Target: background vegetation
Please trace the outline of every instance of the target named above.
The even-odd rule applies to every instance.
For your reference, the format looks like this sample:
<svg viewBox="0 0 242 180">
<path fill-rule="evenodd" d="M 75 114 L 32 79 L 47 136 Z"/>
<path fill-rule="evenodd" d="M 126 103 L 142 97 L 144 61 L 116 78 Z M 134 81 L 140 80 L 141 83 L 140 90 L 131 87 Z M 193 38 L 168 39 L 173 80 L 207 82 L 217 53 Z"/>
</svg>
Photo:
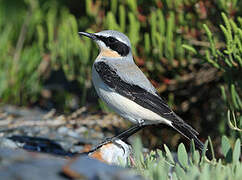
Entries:
<svg viewBox="0 0 242 180">
<path fill-rule="evenodd" d="M 134 57 L 137 64 L 149 78 L 162 96 L 166 99 L 171 107 L 184 119 L 201 133 L 201 138 L 205 141 L 209 135 L 212 139 L 216 157 L 222 157 L 223 155 L 220 145 L 222 135 L 227 135 L 233 147 L 236 138 L 241 138 L 242 114 L 242 30 L 242 1 L 232 0 L 178 0 L 174 1 L 166 0 L 127 0 L 123 1 L 93 0 L 72 1 L 56 0 L 13 0 L 9 1 L 1 0 L 0 6 L 0 104 L 12 104 L 28 106 L 37 106 L 47 109 L 55 108 L 61 113 L 68 113 L 75 110 L 84 105 L 90 105 L 93 109 L 106 110 L 105 106 L 98 98 L 91 84 L 91 66 L 98 52 L 97 47 L 89 40 L 78 36 L 78 31 L 96 32 L 106 29 L 118 30 L 128 35 L 132 44 Z M 180 140 L 180 136 L 169 130 L 157 128 L 151 132 L 149 128 L 141 133 L 147 137 L 143 142 L 153 148 L 158 145 L 165 143 L 173 150 Z"/>
</svg>

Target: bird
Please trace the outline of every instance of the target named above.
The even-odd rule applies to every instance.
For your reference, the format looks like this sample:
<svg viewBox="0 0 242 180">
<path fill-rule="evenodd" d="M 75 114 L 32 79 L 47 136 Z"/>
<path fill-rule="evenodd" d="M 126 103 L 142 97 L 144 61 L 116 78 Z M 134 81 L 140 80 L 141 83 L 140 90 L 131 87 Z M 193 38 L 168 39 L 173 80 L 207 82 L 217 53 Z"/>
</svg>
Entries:
<svg viewBox="0 0 242 180">
<path fill-rule="evenodd" d="M 79 36 L 85 36 L 93 40 L 99 46 L 99 53 L 92 66 L 92 78 L 93 84 L 98 95 L 111 109 L 125 119 L 130 121 L 135 125 L 118 135 L 110 139 L 112 142 L 112 139 L 119 138 L 123 140 L 140 130 L 150 125 L 158 125 L 165 124 L 173 128 L 189 140 L 194 140 L 195 145 L 199 150 L 203 150 L 204 145 L 198 138 L 199 133 L 177 115 L 159 95 L 155 88 L 135 63 L 132 53 L 131 43 L 128 37 L 124 34 L 118 31 L 112 30 L 105 30 L 95 33 L 79 32 Z"/>
</svg>

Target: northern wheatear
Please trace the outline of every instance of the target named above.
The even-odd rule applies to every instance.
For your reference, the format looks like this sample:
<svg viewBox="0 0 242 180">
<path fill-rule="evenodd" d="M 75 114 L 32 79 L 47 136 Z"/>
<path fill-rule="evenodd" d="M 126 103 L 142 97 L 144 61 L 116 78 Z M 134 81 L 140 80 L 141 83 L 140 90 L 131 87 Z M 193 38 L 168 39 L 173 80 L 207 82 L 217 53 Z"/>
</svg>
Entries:
<svg viewBox="0 0 242 180">
<path fill-rule="evenodd" d="M 159 124 L 165 124 L 172 127 L 188 139 L 193 139 L 197 147 L 201 150 L 203 149 L 203 143 L 197 138 L 198 132 L 185 122 L 169 108 L 167 104 L 158 94 L 156 90 L 143 73 L 134 62 L 131 50 L 131 44 L 127 36 L 119 32 L 111 30 L 107 30 L 96 33 L 79 32 L 80 35 L 83 35 L 88 37 L 95 41 L 99 46 L 100 52 L 93 65 L 92 72 L 92 80 L 95 88 L 100 98 L 112 109 L 122 117 L 136 124 L 136 125 L 125 131 L 126 132 L 120 134 L 123 138 L 125 134 L 129 136 L 148 125 Z M 119 135 L 115 137 L 121 137 Z"/>
</svg>

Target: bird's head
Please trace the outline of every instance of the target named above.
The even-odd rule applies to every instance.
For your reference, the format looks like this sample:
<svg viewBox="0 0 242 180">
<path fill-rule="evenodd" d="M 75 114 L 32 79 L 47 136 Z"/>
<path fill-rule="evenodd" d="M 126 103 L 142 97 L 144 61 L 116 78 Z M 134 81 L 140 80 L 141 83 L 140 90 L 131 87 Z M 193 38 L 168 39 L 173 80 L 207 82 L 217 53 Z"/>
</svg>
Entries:
<svg viewBox="0 0 242 180">
<path fill-rule="evenodd" d="M 90 38 L 95 41 L 98 45 L 100 50 L 100 54 L 105 57 L 123 57 L 132 56 L 131 49 L 131 45 L 130 41 L 127 36 L 120 32 L 112 30 L 106 30 L 96 33 L 79 32 L 79 35 L 82 35 Z"/>
</svg>

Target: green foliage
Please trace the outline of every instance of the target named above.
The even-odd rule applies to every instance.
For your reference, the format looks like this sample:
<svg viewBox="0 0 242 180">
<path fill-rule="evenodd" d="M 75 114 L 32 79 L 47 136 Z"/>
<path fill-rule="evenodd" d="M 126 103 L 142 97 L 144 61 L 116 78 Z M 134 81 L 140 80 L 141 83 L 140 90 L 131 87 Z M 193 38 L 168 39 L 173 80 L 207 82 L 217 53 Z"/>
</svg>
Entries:
<svg viewBox="0 0 242 180">
<path fill-rule="evenodd" d="M 142 147 L 141 142 L 138 137 L 135 141 L 134 147 L 135 153 L 135 167 L 139 173 L 149 179 L 155 180 L 166 179 L 197 179 L 202 180 L 217 179 L 221 179 L 237 180 L 241 179 L 242 173 L 242 163 L 238 160 L 241 156 L 241 144 L 240 139 L 237 139 L 235 145 L 233 149 L 228 141 L 227 137 L 224 136 L 222 140 L 222 149 L 225 159 L 213 159 L 209 161 L 205 154 L 206 153 L 202 153 L 201 158 L 199 152 L 195 148 L 194 142 L 191 143 L 190 151 L 188 154 L 183 144 L 179 144 L 177 155 L 178 161 L 174 161 L 169 149 L 166 145 L 164 145 L 165 151 L 164 153 L 158 149 L 157 152 L 152 151 L 144 156 L 141 151 Z M 228 161 L 226 155 L 231 151 L 233 157 L 232 161 Z"/>
<path fill-rule="evenodd" d="M 0 16 L 0 65 L 1 63 L 0 93 L 1 101 L 21 105 L 35 103 L 41 96 L 43 88 L 43 84 L 53 70 L 63 69 L 68 81 L 77 80 L 82 91 L 80 106 L 86 102 L 87 90 L 91 83 L 90 70 L 93 56 L 97 51 L 93 47 L 90 41 L 85 39 L 80 40 L 77 34 L 78 30 L 86 30 L 91 32 L 95 32 L 101 29 L 114 29 L 126 33 L 130 38 L 133 49 L 134 56 L 145 56 L 146 60 L 144 66 L 144 71 L 156 71 L 152 78 L 155 82 L 159 75 L 165 73 L 165 69 L 161 65 L 162 61 L 166 62 L 168 60 L 170 68 L 177 66 L 174 60 L 175 59 L 185 62 L 185 51 L 193 53 L 195 49 L 187 45 L 180 46 L 188 41 L 179 32 L 185 23 L 190 17 L 182 13 L 178 13 L 172 9 L 180 9 L 185 6 L 182 2 L 172 3 L 166 1 L 162 2 L 168 7 L 166 11 L 160 8 L 156 8 L 157 1 L 152 1 L 149 3 L 150 7 L 146 7 L 145 1 L 140 3 L 147 12 L 144 16 L 138 10 L 139 5 L 138 1 L 112 1 L 109 8 L 107 1 L 97 2 L 90 0 L 86 0 L 83 6 L 85 11 L 80 13 L 82 16 L 79 20 L 66 8 L 64 2 L 54 1 L 42 1 L 29 0 L 25 1 L 0 1 L 0 7 L 1 11 Z M 103 7 L 107 9 L 103 17 L 101 16 Z M 63 101 L 70 96 L 64 93 Z M 91 27 L 92 24 L 96 24 L 96 26 Z M 18 7 L 18 11 L 14 10 Z M 185 34 L 189 31 L 185 30 Z"/>
<path fill-rule="evenodd" d="M 182 144 L 181 143 L 178 147 L 178 153 L 177 151 L 178 155 L 178 160 L 183 168 L 186 169 L 188 166 L 188 158 L 186 150 L 184 145 Z"/>
<path fill-rule="evenodd" d="M 242 61 L 242 24 L 238 25 L 231 19 L 228 19 L 226 15 L 222 12 L 222 18 L 225 25 L 220 25 L 220 28 L 223 33 L 225 40 L 225 48 L 222 50 L 216 48 L 215 44 L 216 44 L 212 34 L 208 27 L 205 25 L 203 25 L 210 43 L 210 50 L 206 50 L 206 58 L 207 62 L 223 72 L 223 77 L 226 85 L 221 86 L 221 93 L 224 101 L 227 103 L 229 111 L 228 112 L 228 117 L 229 125 L 233 130 L 242 131 L 241 127 L 237 127 L 241 125 L 241 123 L 242 113 L 241 115 L 242 107 L 242 100 L 241 96 L 242 90 L 242 81 L 241 77 Z M 231 110 L 232 112 L 232 121 L 231 118 Z M 237 21 L 239 22 L 240 17 Z M 238 124 L 237 122 L 236 118 L 238 120 Z"/>
<path fill-rule="evenodd" d="M 49 76 L 51 71 L 61 69 L 64 71 L 66 76 L 69 81 L 77 80 L 81 91 L 80 105 L 85 104 L 91 77 L 90 69 L 92 62 L 96 55 L 97 50 L 88 39 L 80 39 L 77 34 L 78 30 L 85 30 L 91 32 L 96 32 L 102 29 L 114 29 L 126 33 L 130 38 L 135 57 L 146 59 L 144 63 L 137 61 L 137 64 L 143 66 L 143 70 L 157 85 L 159 92 L 167 90 L 162 90 L 162 81 L 168 74 L 170 78 L 179 78 L 180 75 L 187 72 L 190 67 L 195 65 L 192 61 L 192 56 L 199 54 L 198 50 L 191 45 L 187 45 L 195 38 L 198 29 L 202 29 L 202 24 L 207 21 L 201 18 L 201 12 L 196 7 L 199 3 L 194 6 L 194 11 L 189 11 L 187 7 L 192 6 L 197 1 L 179 1 L 171 2 L 166 0 L 160 1 L 151 1 L 148 3 L 144 1 L 111 1 L 110 7 L 107 1 L 98 2 L 91 0 L 87 0 L 80 5 L 83 11 L 78 14 L 82 17 L 77 19 L 69 10 L 63 2 L 55 1 L 43 1 L 28 0 L 26 1 L 0 2 L 0 33 L 0 60 L 1 68 L 0 95 L 2 102 L 7 102 L 19 104 L 30 104 L 35 102 L 40 98 L 44 82 Z M 225 34 L 229 34 L 229 32 L 236 32 L 234 39 L 236 45 L 231 45 L 230 35 L 226 35 L 227 39 L 229 57 L 226 61 L 228 65 L 239 60 L 241 51 L 240 37 L 241 31 L 238 26 L 223 15 L 226 25 L 221 27 Z M 241 101 L 238 100 L 237 85 L 231 84 L 230 91 L 234 94 L 232 99 L 235 109 L 241 107 Z M 212 55 L 217 57 L 219 54 L 215 49 L 215 43 L 213 42 L 212 33 L 210 33 L 209 39 L 211 44 Z M 224 1 L 216 1 L 220 8 L 229 12 L 227 5 Z M 238 1 L 231 1 L 232 7 L 236 9 Z M 208 58 L 208 61 L 212 63 L 216 66 L 217 62 Z M 238 51 L 231 50 L 234 46 L 239 47 Z M 207 34 L 211 31 L 206 27 Z M 16 11 L 15 7 L 22 7 Z M 25 54 L 25 60 L 23 60 L 23 54 Z M 32 52 L 31 56 L 27 52 Z M 235 60 L 230 59 L 235 56 Z M 64 96 L 62 101 L 66 101 Z M 167 73 L 167 69 L 171 71 Z M 23 75 L 18 77 L 18 74 Z"/>
<path fill-rule="evenodd" d="M 0 52 L 0 59 L 1 69 L 0 74 L 1 78 L 0 83 L 0 96 L 2 101 L 20 104 L 33 103 L 37 101 L 42 89 L 42 84 L 49 70 L 61 68 L 65 73 L 68 80 L 71 81 L 75 79 L 80 83 L 80 87 L 83 87 L 83 103 L 85 100 L 86 80 L 90 78 L 90 72 L 91 62 L 89 61 L 91 52 L 85 50 L 91 48 L 91 43 L 87 40 L 80 41 L 78 34 L 78 27 L 76 19 L 65 7 L 57 9 L 52 7 L 57 5 L 55 1 L 47 3 L 43 6 L 40 5 L 38 1 L 30 0 L 19 4 L 27 5 L 20 11 L 15 16 L 18 20 L 15 19 L 11 21 L 11 17 L 7 16 L 8 12 L 3 11 L 0 15 L 0 24 L 1 34 L 0 41 L 1 45 Z M 6 9 L 10 3 L 1 1 L 0 4 L 1 9 Z M 15 47 L 15 42 L 17 43 Z"/>
<path fill-rule="evenodd" d="M 232 149 L 230 145 L 229 139 L 225 136 L 223 136 L 222 139 L 222 152 L 226 159 L 226 162 L 230 163 L 231 161 L 232 163 Z"/>
</svg>

